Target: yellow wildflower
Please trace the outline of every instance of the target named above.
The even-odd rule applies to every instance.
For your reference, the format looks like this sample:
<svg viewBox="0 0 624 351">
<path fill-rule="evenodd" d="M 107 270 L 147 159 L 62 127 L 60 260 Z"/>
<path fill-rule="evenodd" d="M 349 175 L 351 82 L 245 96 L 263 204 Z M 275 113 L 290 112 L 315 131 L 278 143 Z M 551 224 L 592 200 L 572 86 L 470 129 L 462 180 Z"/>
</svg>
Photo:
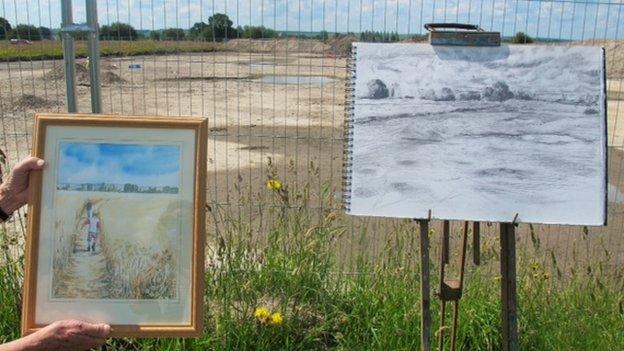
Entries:
<svg viewBox="0 0 624 351">
<path fill-rule="evenodd" d="M 273 325 L 274 326 L 280 326 L 283 322 L 283 317 L 281 313 L 279 312 L 274 312 L 270 317 L 269 324 Z"/>
<path fill-rule="evenodd" d="M 550 277 L 550 273 L 547 272 L 546 271 L 543 275 L 544 280 L 548 280 Z"/>
<path fill-rule="evenodd" d="M 268 321 L 271 316 L 271 312 L 265 307 L 259 307 L 255 309 L 254 315 L 260 322 L 265 323 Z"/>
<path fill-rule="evenodd" d="M 266 185 L 267 183 L 267 188 L 271 190 L 275 190 L 278 191 L 282 189 L 282 184 L 279 180 L 275 179 L 268 179 Z"/>
</svg>

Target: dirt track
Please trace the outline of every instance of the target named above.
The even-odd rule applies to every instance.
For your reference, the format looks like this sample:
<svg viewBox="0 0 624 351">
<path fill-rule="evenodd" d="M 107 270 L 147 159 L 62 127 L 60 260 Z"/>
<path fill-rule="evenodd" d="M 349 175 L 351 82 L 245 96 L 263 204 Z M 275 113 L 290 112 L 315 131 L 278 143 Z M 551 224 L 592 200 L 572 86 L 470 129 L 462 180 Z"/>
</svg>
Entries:
<svg viewBox="0 0 624 351">
<path fill-rule="evenodd" d="M 105 259 L 99 247 L 95 253 L 87 252 L 86 239 L 80 235 L 75 235 L 74 249 L 70 255 L 69 260 L 69 269 L 65 274 L 66 279 L 63 279 L 55 292 L 55 297 L 60 298 L 86 298 L 97 299 L 106 298 L 108 273 L 107 273 Z"/>
</svg>

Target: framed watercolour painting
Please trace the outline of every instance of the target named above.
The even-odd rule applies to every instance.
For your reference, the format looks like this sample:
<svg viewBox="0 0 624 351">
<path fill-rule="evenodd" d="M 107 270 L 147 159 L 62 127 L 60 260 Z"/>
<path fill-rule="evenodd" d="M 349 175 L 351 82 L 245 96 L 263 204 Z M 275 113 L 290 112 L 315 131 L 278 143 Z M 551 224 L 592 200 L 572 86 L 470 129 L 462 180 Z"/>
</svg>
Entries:
<svg viewBox="0 0 624 351">
<path fill-rule="evenodd" d="M 78 319 L 90 322 L 111 324 L 113 336 L 197 336 L 202 329 L 205 218 L 206 120 L 197 118 L 166 118 L 63 114 L 38 114 L 35 121 L 33 154 L 47 161 L 44 170 L 32 176 L 29 208 L 22 320 L 22 333 L 27 334 L 55 321 L 63 319 Z"/>
</svg>

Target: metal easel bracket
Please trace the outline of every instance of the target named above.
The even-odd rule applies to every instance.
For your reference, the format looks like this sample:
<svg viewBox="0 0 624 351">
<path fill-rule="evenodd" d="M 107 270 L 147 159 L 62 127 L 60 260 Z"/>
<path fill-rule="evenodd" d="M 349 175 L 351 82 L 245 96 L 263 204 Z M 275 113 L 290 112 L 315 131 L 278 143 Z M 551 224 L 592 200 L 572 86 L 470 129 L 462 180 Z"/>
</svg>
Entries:
<svg viewBox="0 0 624 351">
<path fill-rule="evenodd" d="M 501 46 L 501 37 L 500 32 L 486 32 L 477 25 L 456 23 L 428 23 L 423 26 L 429 33 L 429 44 L 434 45 L 471 46 Z"/>
<path fill-rule="evenodd" d="M 95 29 L 85 23 L 73 23 L 65 25 L 58 31 L 63 34 L 64 33 L 66 33 L 72 36 L 77 36 L 75 35 L 81 34 L 95 32 Z"/>
<path fill-rule="evenodd" d="M 465 220 L 463 228 L 462 243 L 460 259 L 460 272 L 459 279 L 445 279 L 445 258 L 448 254 L 449 248 L 446 239 L 449 235 L 448 230 L 448 221 L 444 221 L 444 226 L 443 233 L 441 237 L 440 272 L 440 285 L 439 290 L 436 294 L 441 303 L 440 314 L 440 328 L 438 334 L 438 349 L 442 351 L 444 347 L 444 337 L 446 325 L 445 323 L 446 309 L 446 302 L 453 303 L 450 349 L 454 351 L 456 347 L 456 339 L 458 326 L 459 302 L 462 296 L 465 268 L 465 264 L 467 244 L 469 228 L 469 222 Z"/>
</svg>

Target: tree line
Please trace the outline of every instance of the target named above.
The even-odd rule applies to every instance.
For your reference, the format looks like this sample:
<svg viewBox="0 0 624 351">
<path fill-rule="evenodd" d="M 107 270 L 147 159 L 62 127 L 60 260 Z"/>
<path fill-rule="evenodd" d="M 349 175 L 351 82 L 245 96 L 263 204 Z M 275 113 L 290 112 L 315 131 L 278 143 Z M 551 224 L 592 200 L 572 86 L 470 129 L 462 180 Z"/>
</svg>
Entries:
<svg viewBox="0 0 624 351">
<path fill-rule="evenodd" d="M 262 26 L 240 26 L 234 27 L 233 23 L 226 14 L 216 13 L 208 18 L 208 22 L 196 22 L 190 29 L 176 28 L 171 28 L 150 31 L 146 34 L 139 32 L 130 24 L 119 22 L 99 26 L 99 40 L 115 40 L 130 41 L 144 39 L 173 41 L 188 40 L 222 41 L 235 38 L 268 39 L 280 37 L 280 33 L 273 29 Z M 52 39 L 53 34 L 49 28 L 23 24 L 18 24 L 14 29 L 7 20 L 0 16 L 0 40 L 17 38 L 35 41 L 46 39 Z M 375 41 L 384 42 L 399 41 L 399 33 L 387 33 L 367 31 L 360 34 L 360 39 L 364 41 Z M 330 33 L 324 30 L 312 37 L 324 41 L 331 37 Z M 87 40 L 87 34 L 82 33 L 74 36 L 79 40 Z M 345 36 L 344 34 L 334 33 L 333 37 Z M 355 36 L 352 32 L 346 35 Z"/>
<path fill-rule="evenodd" d="M 217 13 L 208 18 L 208 23 L 202 21 L 194 23 L 192 27 L 188 29 L 178 28 L 170 28 L 150 31 L 147 37 L 153 40 L 194 40 L 221 41 L 236 38 L 270 38 L 277 37 L 277 31 L 263 27 L 247 26 L 233 27 L 233 23 L 226 14 Z M 109 25 L 104 25 L 100 27 L 100 40 L 136 40 L 144 38 L 136 29 L 129 24 L 117 22 Z"/>
<path fill-rule="evenodd" d="M 173 41 L 188 40 L 221 41 L 237 38 L 264 39 L 276 38 L 280 36 L 279 32 L 273 29 L 262 26 L 240 26 L 234 27 L 233 23 L 226 14 L 216 13 L 210 17 L 207 22 L 196 22 L 190 29 L 176 28 L 170 28 L 150 31 L 146 34 L 139 32 L 131 24 L 116 22 L 101 26 L 99 30 L 99 40 L 117 40 L 130 41 L 144 39 Z M 50 28 L 24 24 L 19 24 L 14 27 L 5 19 L 0 16 L 0 40 L 13 39 L 25 39 L 33 41 L 53 38 L 53 34 Z M 359 34 L 359 40 L 367 42 L 398 42 L 402 39 L 397 32 L 365 31 Z M 533 42 L 533 39 L 524 33 L 520 32 L 513 37 L 504 41 L 521 44 Z M 330 33 L 324 30 L 311 37 L 320 40 L 325 41 L 330 38 Z M 334 38 L 349 36 L 357 37 L 354 33 L 343 34 L 333 33 Z M 87 40 L 87 34 L 81 34 L 74 37 L 79 40 Z M 411 38 L 422 40 L 425 36 L 415 36 Z"/>
<path fill-rule="evenodd" d="M 130 24 L 118 22 L 99 26 L 99 40 L 137 40 L 141 39 L 164 40 L 196 40 L 219 41 L 236 38 L 250 38 L 254 39 L 267 38 L 275 38 L 279 36 L 278 31 L 262 26 L 240 26 L 234 27 L 232 22 L 227 15 L 216 13 L 208 19 L 208 23 L 204 22 L 197 22 L 190 29 L 172 28 L 151 31 L 146 35 L 138 31 Z M 28 24 L 19 24 L 14 27 L 4 18 L 0 17 L 0 40 L 13 39 L 24 39 L 34 41 L 53 39 L 52 29 L 42 26 L 38 27 Z M 87 33 L 81 33 L 74 36 L 77 40 L 87 40 Z"/>
<path fill-rule="evenodd" d="M 43 26 L 37 27 L 33 25 L 23 24 L 19 24 L 14 27 L 12 27 L 9 21 L 2 17 L 0 17 L 0 40 L 13 39 L 41 40 L 46 39 L 52 39 L 52 33 L 51 29 Z"/>
<path fill-rule="evenodd" d="M 227 39 L 242 38 L 260 39 L 263 38 L 275 38 L 279 36 L 278 32 L 272 29 L 261 26 L 241 26 L 233 27 L 233 23 L 226 14 L 217 13 L 208 18 L 208 23 L 204 22 L 196 22 L 188 31 L 180 28 L 170 28 L 160 31 L 151 31 L 149 35 L 151 40 L 193 40 L 222 41 Z"/>
<path fill-rule="evenodd" d="M 279 36 L 278 31 L 262 26 L 240 26 L 234 27 L 232 22 L 226 14 L 217 13 L 208 18 L 208 22 L 197 22 L 190 29 L 176 28 L 171 28 L 150 31 L 146 34 L 136 30 L 131 24 L 117 22 L 99 26 L 99 40 L 137 40 L 141 39 L 164 40 L 194 40 L 221 41 L 236 38 L 249 38 L 253 39 L 268 38 L 275 38 Z M 34 41 L 53 39 L 52 29 L 45 27 L 38 27 L 28 24 L 19 24 L 14 27 L 4 18 L 0 17 L 0 40 L 13 39 L 24 39 Z M 74 36 L 77 40 L 87 40 L 87 33 L 81 33 Z"/>
</svg>

